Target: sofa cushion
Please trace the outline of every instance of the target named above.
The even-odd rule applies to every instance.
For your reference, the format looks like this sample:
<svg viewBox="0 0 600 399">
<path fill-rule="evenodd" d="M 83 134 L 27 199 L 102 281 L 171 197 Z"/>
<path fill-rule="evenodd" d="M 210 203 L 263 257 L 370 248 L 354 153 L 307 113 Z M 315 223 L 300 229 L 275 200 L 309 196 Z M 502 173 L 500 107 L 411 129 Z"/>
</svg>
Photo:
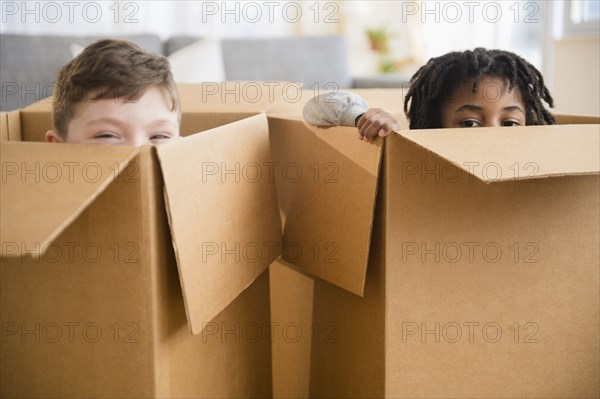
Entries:
<svg viewBox="0 0 600 399">
<path fill-rule="evenodd" d="M 0 38 L 0 61 L 2 96 L 0 103 L 0 110 L 7 111 L 24 107 L 29 104 L 51 95 L 53 86 L 60 68 L 72 59 L 71 45 L 76 44 L 85 46 L 101 38 L 100 36 L 38 36 L 2 34 Z M 162 44 L 160 38 L 154 35 L 128 35 L 114 38 L 129 40 L 149 51 L 162 53 Z"/>
<path fill-rule="evenodd" d="M 163 48 L 163 53 L 167 56 L 169 56 L 175 52 L 185 47 L 189 46 L 198 41 L 202 39 L 201 37 L 197 36 L 181 35 L 177 35 L 179 36 L 174 36 L 165 41 Z"/>
<path fill-rule="evenodd" d="M 225 80 L 225 75 L 223 63 L 221 45 L 219 40 L 208 38 L 197 40 L 197 41 L 176 51 L 168 56 L 173 76 L 176 83 L 221 82 Z"/>
</svg>

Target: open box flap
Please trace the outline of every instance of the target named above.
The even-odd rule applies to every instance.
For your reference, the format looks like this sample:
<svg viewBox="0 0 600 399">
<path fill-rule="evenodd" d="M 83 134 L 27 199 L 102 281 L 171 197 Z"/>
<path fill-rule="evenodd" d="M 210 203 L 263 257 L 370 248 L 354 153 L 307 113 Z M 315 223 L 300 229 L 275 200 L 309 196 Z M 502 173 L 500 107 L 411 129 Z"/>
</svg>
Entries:
<svg viewBox="0 0 600 399">
<path fill-rule="evenodd" d="M 269 121 L 271 140 L 275 161 L 280 165 L 290 166 L 289 173 L 276 175 L 279 202 L 284 219 L 283 246 L 283 258 L 306 272 L 319 277 L 358 295 L 363 295 L 377 188 L 379 169 L 382 156 L 383 140 L 376 140 L 371 145 L 357 139 L 355 128 L 347 127 L 321 128 L 310 126 L 302 121 L 281 116 L 270 116 Z"/>
<path fill-rule="evenodd" d="M 363 295 L 364 289 L 378 179 L 383 150 L 383 140 L 375 140 L 370 145 L 358 140 L 356 127 L 338 127 L 324 128 L 308 125 L 304 120 L 302 113 L 304 105 L 316 95 L 330 92 L 325 85 L 322 90 L 304 89 L 298 98 L 283 96 L 267 109 L 271 131 L 271 138 L 276 159 L 281 163 L 294 161 L 302 165 L 304 176 L 300 181 L 289 184 L 284 180 L 278 183 L 278 192 L 284 225 L 284 259 L 308 272 L 358 295 Z M 350 91 L 366 99 L 370 107 L 379 107 L 388 111 L 400 121 L 401 126 L 409 125 L 402 110 L 404 89 L 354 89 Z M 304 256 L 296 256 L 293 250 L 285 251 L 286 247 L 293 248 L 297 245 L 303 252 Z M 325 177 L 334 171 L 334 184 L 325 184 Z M 320 170 L 321 176 L 315 175 L 315 165 Z"/>
<path fill-rule="evenodd" d="M 159 146 L 157 150 L 163 174 L 165 187 L 165 199 L 190 330 L 193 334 L 197 334 L 259 276 L 279 254 L 281 249 L 281 228 L 275 184 L 269 173 L 268 166 L 271 161 L 267 121 L 264 113 L 252 117 Z"/>
<path fill-rule="evenodd" d="M 425 130 L 400 130 L 398 134 L 452 163 L 486 183 L 502 181 L 536 179 L 554 176 L 596 174 L 600 172 L 600 125 L 553 125 L 551 126 L 531 126 L 516 128 L 439 129 Z"/>
<path fill-rule="evenodd" d="M 41 256 L 53 240 L 83 212 L 108 185 L 116 179 L 138 152 L 137 148 L 95 145 L 31 143 L 15 142 L 10 141 L 0 144 L 0 161 L 2 165 L 2 177 L 0 195 L 2 256 L 21 256 L 28 253 L 34 256 Z"/>
</svg>

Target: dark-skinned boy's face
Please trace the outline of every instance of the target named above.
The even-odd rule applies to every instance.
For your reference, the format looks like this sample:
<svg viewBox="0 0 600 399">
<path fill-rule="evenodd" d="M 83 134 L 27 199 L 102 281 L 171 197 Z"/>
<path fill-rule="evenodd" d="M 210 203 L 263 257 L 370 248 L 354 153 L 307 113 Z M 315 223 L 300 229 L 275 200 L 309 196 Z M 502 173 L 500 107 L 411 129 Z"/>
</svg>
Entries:
<svg viewBox="0 0 600 399">
<path fill-rule="evenodd" d="M 472 93 L 473 81 L 460 85 L 451 93 L 443 104 L 441 110 L 442 128 L 451 128 L 517 126 L 524 126 L 526 122 L 526 109 L 517 87 L 509 91 L 509 83 L 506 79 L 490 76 L 484 76 L 480 80 L 477 92 Z"/>
</svg>

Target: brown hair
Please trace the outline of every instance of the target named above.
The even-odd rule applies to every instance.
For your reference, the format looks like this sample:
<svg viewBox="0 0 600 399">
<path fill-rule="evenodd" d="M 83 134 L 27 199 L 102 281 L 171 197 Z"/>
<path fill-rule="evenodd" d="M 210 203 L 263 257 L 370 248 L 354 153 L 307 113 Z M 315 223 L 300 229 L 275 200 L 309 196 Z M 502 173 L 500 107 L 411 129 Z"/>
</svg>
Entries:
<svg viewBox="0 0 600 399">
<path fill-rule="evenodd" d="M 52 124 L 59 135 L 66 137 L 69 123 L 73 117 L 78 104 L 84 101 L 93 101 L 101 99 L 122 98 L 128 101 L 134 101 L 140 98 L 149 88 L 156 87 L 164 89 L 172 99 L 172 110 L 177 112 L 180 118 L 180 107 L 176 84 L 173 78 L 168 60 L 162 55 L 145 51 L 135 44 L 124 40 L 104 39 L 91 44 L 60 70 L 53 92 Z"/>
</svg>

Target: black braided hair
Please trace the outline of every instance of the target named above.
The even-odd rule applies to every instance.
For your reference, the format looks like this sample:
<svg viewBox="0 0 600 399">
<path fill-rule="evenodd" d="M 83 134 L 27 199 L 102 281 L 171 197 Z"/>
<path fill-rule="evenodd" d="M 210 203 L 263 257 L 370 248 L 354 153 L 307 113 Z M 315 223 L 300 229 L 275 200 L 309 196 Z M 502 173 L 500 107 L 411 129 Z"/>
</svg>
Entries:
<svg viewBox="0 0 600 399">
<path fill-rule="evenodd" d="M 511 52 L 499 50 L 487 50 L 483 48 L 461 52 L 451 52 L 439 57 L 432 58 L 413 75 L 410 81 L 411 85 L 404 101 L 404 111 L 410 122 L 410 129 L 442 128 L 441 108 L 445 99 L 461 84 L 473 80 L 472 92 L 476 92 L 481 78 L 486 75 L 496 77 L 508 79 L 510 91 L 517 85 L 526 109 L 526 124 L 555 124 L 554 116 L 541 104 L 543 99 L 550 107 L 554 107 L 554 101 L 545 85 L 543 77 L 537 69 L 523 58 Z"/>
</svg>

